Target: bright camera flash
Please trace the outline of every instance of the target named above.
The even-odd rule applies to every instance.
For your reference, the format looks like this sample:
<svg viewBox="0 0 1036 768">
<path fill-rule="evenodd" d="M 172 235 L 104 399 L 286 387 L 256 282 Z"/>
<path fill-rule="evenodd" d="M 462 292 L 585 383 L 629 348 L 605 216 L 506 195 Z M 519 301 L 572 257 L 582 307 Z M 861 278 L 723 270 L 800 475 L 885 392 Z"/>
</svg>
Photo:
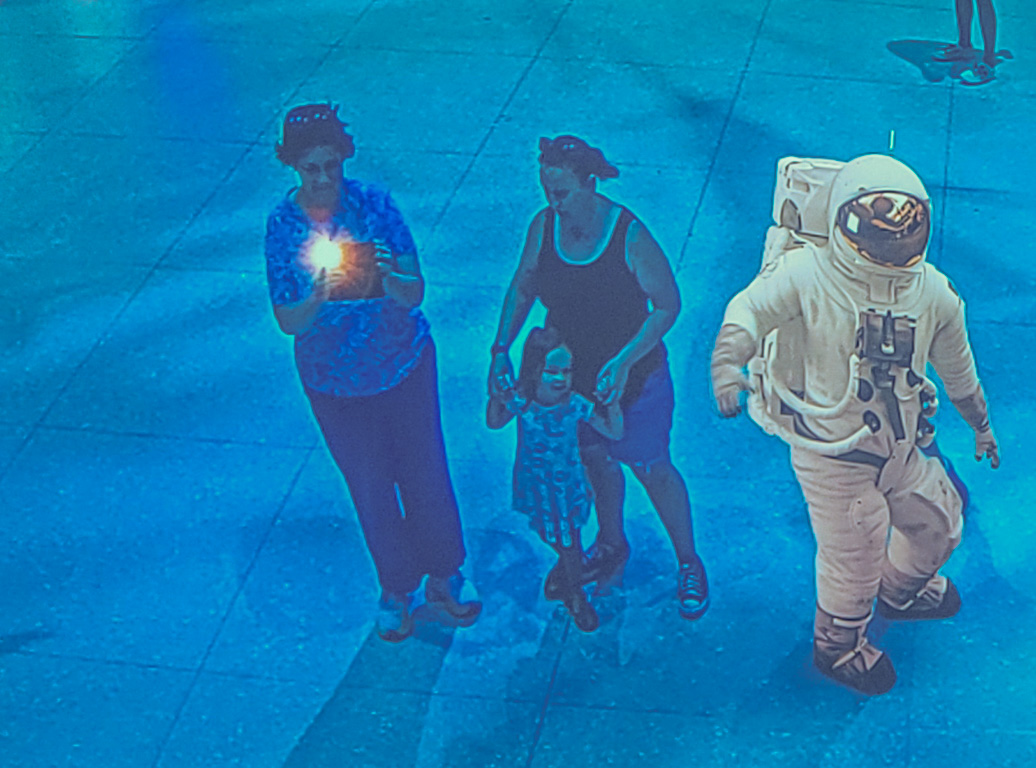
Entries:
<svg viewBox="0 0 1036 768">
<path fill-rule="evenodd" d="M 308 256 L 312 268 L 318 271 L 322 269 L 333 270 L 340 267 L 344 256 L 342 243 L 321 236 L 313 242 L 310 248 Z"/>
</svg>

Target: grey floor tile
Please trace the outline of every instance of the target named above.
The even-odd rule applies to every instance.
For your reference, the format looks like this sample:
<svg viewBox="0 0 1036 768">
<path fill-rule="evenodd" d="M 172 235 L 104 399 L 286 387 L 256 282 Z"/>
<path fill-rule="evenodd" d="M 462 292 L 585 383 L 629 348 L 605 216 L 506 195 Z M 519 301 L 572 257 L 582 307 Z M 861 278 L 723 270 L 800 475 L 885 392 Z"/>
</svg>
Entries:
<svg viewBox="0 0 1036 768">
<path fill-rule="evenodd" d="M 9 470 L 0 486 L 0 494 L 10 510 L 33 510 L 31 515 L 7 516 L 7 547 L 0 559 L 4 589 L 0 594 L 0 606 L 10 628 L 22 632 L 41 631 L 31 650 L 113 660 L 193 666 L 199 663 L 221 622 L 304 456 L 303 452 L 40 429 Z"/>
<path fill-rule="evenodd" d="M 1034 161 L 1034 155 L 1025 126 L 1031 121 L 1036 110 L 1036 99 L 978 91 L 955 94 L 953 109 L 953 122 L 948 153 L 948 174 L 953 186 L 994 190 L 1020 195 L 1024 199 L 1032 194 L 1029 171 Z"/>
<path fill-rule="evenodd" d="M 89 88 L 108 72 L 133 45 L 130 40 L 71 37 L 11 37 L 3 44 L 0 56 L 0 67 L 5 73 L 4 82 L 0 87 L 0 109 L 5 117 L 5 129 L 25 131 L 44 131 L 58 126 L 68 127 L 67 113 Z M 10 4 L 5 4 L 5 15 L 10 12 Z"/>
<path fill-rule="evenodd" d="M 611 163 L 636 163 L 660 166 L 702 166 L 712 156 L 737 85 L 737 73 L 720 70 L 701 70 L 690 67 L 651 67 L 599 62 L 581 62 L 538 59 L 486 144 L 486 152 L 494 154 L 523 154 L 535 150 L 538 137 L 572 133 L 601 148 Z"/>
<path fill-rule="evenodd" d="M 17 163 L 23 157 L 42 139 L 42 132 L 2 131 L 0 135 L 0 176 L 10 171 Z M 3 241 L 0 241 L 1 247 Z"/>
<path fill-rule="evenodd" d="M 910 742 L 913 753 L 909 764 L 910 768 L 934 768 L 951 763 L 966 765 L 976 768 L 1026 768 L 1036 762 L 1036 730 L 1014 732 L 994 726 L 986 728 L 971 725 L 964 728 L 945 731 L 918 730 L 911 734 Z"/>
<path fill-rule="evenodd" d="M 543 580 L 556 559 L 550 549 L 542 544 L 520 514 L 501 507 L 491 519 L 480 521 L 465 503 L 469 484 L 463 481 L 464 474 L 454 471 L 461 508 L 468 556 L 465 570 L 477 587 L 484 607 L 478 622 L 473 627 L 456 630 L 434 687 L 435 692 L 461 695 L 474 694 L 500 699 L 542 702 L 550 687 L 551 677 L 564 642 L 566 617 L 556 603 L 547 603 L 542 594 Z"/>
<path fill-rule="evenodd" d="M 0 205 L 8 213 L 2 238 L 6 255 L 59 264 L 76 272 L 112 263 L 153 265 L 197 212 L 216 185 L 245 152 L 243 146 L 163 141 L 150 138 L 126 139 L 51 133 L 18 162 L 17 176 L 34 180 L 33 194 L 27 195 L 19 185 L 7 184 L 0 192 Z M 61 171 L 53 173 L 53 156 L 62 157 Z"/>
<path fill-rule="evenodd" d="M 750 170 L 738 167 L 739 160 L 732 153 L 725 155 L 721 153 L 698 199 L 689 200 L 694 217 L 689 239 L 682 245 L 682 252 L 669 256 L 677 273 L 685 315 L 699 317 L 704 310 L 718 313 L 716 321 L 720 320 L 727 301 L 756 276 L 760 267 L 766 232 L 771 225 L 777 156 L 770 160 L 762 158 Z M 690 341 L 695 335 L 684 333 L 681 338 Z"/>
<path fill-rule="evenodd" d="M 248 41 L 261 41 L 279 46 L 294 43 L 333 44 L 345 35 L 370 4 L 369 0 L 306 0 L 293 6 L 290 13 L 286 13 L 283 5 L 275 0 L 259 0 L 244 6 L 233 3 L 188 3 L 179 5 L 166 14 L 164 21 L 155 29 L 154 37 L 189 39 Z"/>
<path fill-rule="evenodd" d="M 850 763 L 867 768 L 882 768 L 907 764 L 910 758 L 910 695 L 900 683 L 891 694 L 870 700 L 821 680 L 817 674 L 817 682 L 801 692 L 739 701 L 725 727 L 719 748 L 724 765 L 764 765 L 776 768 L 797 768 L 808 765 L 829 768 Z"/>
<path fill-rule="evenodd" d="M 206 670 L 223 673 L 271 675 L 281 679 L 316 682 L 340 679 L 372 631 L 379 592 L 375 572 L 344 482 L 326 450 L 321 446 L 308 462 L 262 549 L 206 663 Z"/>
<path fill-rule="evenodd" d="M 509 1 L 466 0 L 446 5 L 431 5 L 414 0 L 390 0 L 372 5 L 343 41 L 343 45 L 351 50 L 366 50 L 380 47 L 437 52 L 447 51 L 522 56 L 533 56 L 546 40 L 558 17 L 568 4 L 563 0 L 539 0 L 533 3 Z"/>
<path fill-rule="evenodd" d="M 488 699 L 442 696 L 433 696 L 430 701 L 414 768 L 526 768 L 533 740 L 541 704 Z"/>
<path fill-rule="evenodd" d="M 8 0 L 4 5 L 5 33 L 9 35 L 34 37 L 57 36 L 142 37 L 155 27 L 163 18 L 180 4 L 177 0 L 145 0 L 138 2 L 131 0 L 118 0 L 106 3 L 69 3 L 56 7 L 44 0 Z"/>
<path fill-rule="evenodd" d="M 542 733 L 531 762 L 532 768 L 589 768 L 601 765 L 662 768 L 692 765 L 708 768 L 725 765 L 716 753 L 718 723 L 712 719 L 668 712 L 639 712 L 620 709 L 587 709 L 553 704 L 547 711 Z"/>
<path fill-rule="evenodd" d="M 5 352 L 0 358 L 0 379 L 4 393 L 0 406 L 0 418 L 8 422 L 27 425 L 35 423 L 46 411 L 85 358 L 100 336 L 145 278 L 144 269 L 98 265 L 49 265 L 22 260 L 0 260 L 0 294 L 4 308 L 0 312 L 0 342 Z"/>
<path fill-rule="evenodd" d="M 477 286 L 500 286 L 486 300 L 496 304 L 490 335 L 495 332 L 504 290 L 515 272 L 532 218 L 546 203 L 538 181 L 536 136 L 530 134 L 524 141 L 525 153 L 499 156 L 480 154 L 448 203 L 440 223 L 428 243 L 429 256 L 424 268 L 433 287 L 436 282 Z"/>
<path fill-rule="evenodd" d="M 10 424 L 0 424 L 0 474 L 22 447 L 30 431 L 30 427 L 22 425 Z"/>
<path fill-rule="evenodd" d="M 281 681 L 202 674 L 196 681 L 157 763 L 157 768 L 209 767 L 215 765 L 230 767 L 281 766 L 334 687 Z"/>
<path fill-rule="evenodd" d="M 152 277 L 84 365 L 49 414 L 47 423 L 54 426 L 99 428 L 119 431 L 304 447 L 313 446 L 318 435 L 293 364 L 291 339 L 280 332 L 269 304 L 264 275 L 159 270 Z M 212 360 L 222 360 L 221 368 L 214 367 Z"/>
<path fill-rule="evenodd" d="M 16 653 L 0 655 L 0 721 L 0 753 L 9 768 L 38 768 L 42 766 L 107 766 L 111 768 L 135 768 L 152 765 L 190 684 L 192 672 Z"/>
<path fill-rule="evenodd" d="M 829 0 L 810 0 L 802 4 L 788 0 L 776 0 L 770 5 L 749 66 L 754 71 L 779 72 L 797 75 L 869 80 L 880 83 L 925 83 L 917 69 L 890 53 L 886 46 L 892 41 L 924 39 L 952 42 L 953 18 L 952 4 L 945 4 L 939 9 L 899 5 L 893 13 L 883 12 L 884 7 L 861 3 L 836 3 Z"/>
<path fill-rule="evenodd" d="M 434 766 L 524 766 L 535 725 L 538 705 L 409 693 L 395 693 L 388 696 L 369 691 L 353 689 L 343 684 L 326 703 L 285 762 L 285 768 L 328 768 L 346 765 L 364 767 L 411 765 L 427 768 Z"/>
<path fill-rule="evenodd" d="M 673 6 L 662 3 L 632 8 L 626 4 L 599 0 L 580 0 L 573 3 L 542 53 L 547 58 L 583 58 L 664 66 L 677 65 L 738 71 L 746 65 L 761 13 L 766 3 L 761 0 L 754 0 L 724 9 L 724 13 L 712 14 L 702 7 L 674 13 Z"/>
<path fill-rule="evenodd" d="M 863 154 L 888 152 L 891 131 L 895 131 L 895 155 L 915 169 L 931 189 L 943 182 L 945 163 L 945 139 L 950 113 L 950 93 L 948 89 L 879 83 L 847 83 L 836 79 L 817 79 L 795 74 L 777 74 L 753 70 L 746 76 L 716 160 L 727 169 L 750 173 L 773 174 L 778 159 L 788 155 L 846 160 Z"/>
<path fill-rule="evenodd" d="M 411 51 L 381 51 L 374 55 L 357 57 L 348 46 L 337 49 L 301 87 L 295 97 L 297 101 L 332 99 L 346 104 L 343 112 L 358 136 L 370 141 L 377 137 L 378 146 L 420 151 L 475 153 L 527 65 L 527 60 L 509 56 Z M 468 73 L 461 81 L 456 75 L 461 71 Z"/>
<path fill-rule="evenodd" d="M 981 189 L 977 190 L 948 190 L 945 210 L 942 214 L 944 231 L 942 254 L 934 263 L 945 274 L 966 302 L 968 319 L 971 324 L 982 322 L 1031 325 L 1036 323 L 1036 274 L 1025 265 L 1016 263 L 1011 248 L 1004 248 L 1003 243 L 1009 240 L 1030 241 L 1036 234 L 1031 212 L 1036 202 L 1036 197 L 1001 190 Z"/>
<path fill-rule="evenodd" d="M 153 137 L 209 141 L 245 142 L 254 140 L 276 115 L 282 103 L 327 54 L 327 48 L 301 41 L 281 42 L 273 56 L 267 43 L 252 39 L 241 41 L 215 41 L 178 37 L 152 37 L 128 55 L 67 115 L 80 131 L 118 136 Z M 191 163 L 190 170 L 197 173 L 199 168 Z"/>
</svg>

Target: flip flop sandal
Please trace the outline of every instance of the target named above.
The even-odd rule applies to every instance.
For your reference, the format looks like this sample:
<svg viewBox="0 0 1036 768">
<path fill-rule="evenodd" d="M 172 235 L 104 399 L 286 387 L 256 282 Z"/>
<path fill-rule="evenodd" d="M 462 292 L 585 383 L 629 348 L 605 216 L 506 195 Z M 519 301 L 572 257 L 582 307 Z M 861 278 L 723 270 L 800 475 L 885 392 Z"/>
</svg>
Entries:
<svg viewBox="0 0 1036 768">
<path fill-rule="evenodd" d="M 959 82 L 963 85 L 968 86 L 978 86 L 986 84 L 994 80 L 996 78 L 994 69 L 984 62 L 980 62 L 960 76 Z M 972 73 L 976 79 L 972 80 L 965 77 L 968 72 Z"/>
<path fill-rule="evenodd" d="M 965 61 L 977 56 L 978 50 L 970 47 L 966 48 L 958 45 L 948 45 L 943 48 L 941 52 L 936 54 L 931 57 L 933 61 L 940 62 L 954 62 Z"/>
</svg>

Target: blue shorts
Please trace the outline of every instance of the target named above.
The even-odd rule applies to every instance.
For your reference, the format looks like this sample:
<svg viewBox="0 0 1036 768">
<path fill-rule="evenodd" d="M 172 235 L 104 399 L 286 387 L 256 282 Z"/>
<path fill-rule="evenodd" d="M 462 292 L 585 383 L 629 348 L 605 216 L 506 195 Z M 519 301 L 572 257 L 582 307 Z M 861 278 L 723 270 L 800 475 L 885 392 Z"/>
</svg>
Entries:
<svg viewBox="0 0 1036 768">
<path fill-rule="evenodd" d="M 630 405 L 622 407 L 624 427 L 623 437 L 616 441 L 606 438 L 584 422 L 580 423 L 579 443 L 584 447 L 603 445 L 612 459 L 633 466 L 648 466 L 668 456 L 675 400 L 673 384 L 667 360 L 649 375 L 638 398 Z"/>
</svg>

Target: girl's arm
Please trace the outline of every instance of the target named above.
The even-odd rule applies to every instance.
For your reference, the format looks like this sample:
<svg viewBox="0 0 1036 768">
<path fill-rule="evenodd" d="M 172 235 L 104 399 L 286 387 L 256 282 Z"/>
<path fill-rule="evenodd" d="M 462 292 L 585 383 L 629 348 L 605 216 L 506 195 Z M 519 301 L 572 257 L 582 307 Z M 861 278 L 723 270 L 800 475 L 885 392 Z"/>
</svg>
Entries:
<svg viewBox="0 0 1036 768">
<path fill-rule="evenodd" d="M 486 420 L 487 426 L 491 429 L 499 429 L 506 425 L 515 415 L 513 410 L 508 407 L 509 399 L 513 396 L 511 392 L 504 392 L 504 397 L 496 396 L 491 397 L 487 403 L 486 416 Z"/>
<path fill-rule="evenodd" d="M 624 431 L 623 416 L 618 400 L 614 400 L 607 405 L 596 404 L 588 419 L 589 425 L 608 439 L 615 440 L 621 439 Z"/>
</svg>

